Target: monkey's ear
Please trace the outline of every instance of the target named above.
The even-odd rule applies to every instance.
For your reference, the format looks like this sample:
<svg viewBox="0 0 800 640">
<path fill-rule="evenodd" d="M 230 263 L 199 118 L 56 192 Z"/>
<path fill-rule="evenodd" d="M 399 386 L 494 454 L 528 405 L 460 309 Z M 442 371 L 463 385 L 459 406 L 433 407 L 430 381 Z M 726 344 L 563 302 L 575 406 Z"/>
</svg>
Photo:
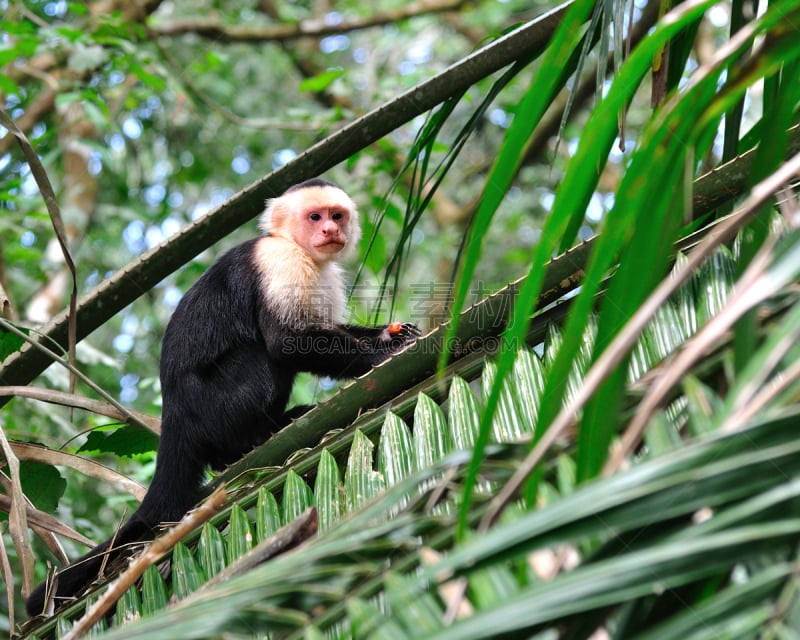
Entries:
<svg viewBox="0 0 800 640">
<path fill-rule="evenodd" d="M 269 234 L 274 231 L 276 227 L 280 225 L 280 209 L 281 207 L 280 198 L 272 198 L 267 200 L 266 199 L 265 208 L 259 219 L 259 229 L 266 234 Z"/>
<path fill-rule="evenodd" d="M 362 232 L 360 214 L 353 204 L 350 214 L 347 243 L 344 252 L 343 259 L 349 259 L 354 256 L 358 255 L 359 242 L 361 238 Z"/>
</svg>

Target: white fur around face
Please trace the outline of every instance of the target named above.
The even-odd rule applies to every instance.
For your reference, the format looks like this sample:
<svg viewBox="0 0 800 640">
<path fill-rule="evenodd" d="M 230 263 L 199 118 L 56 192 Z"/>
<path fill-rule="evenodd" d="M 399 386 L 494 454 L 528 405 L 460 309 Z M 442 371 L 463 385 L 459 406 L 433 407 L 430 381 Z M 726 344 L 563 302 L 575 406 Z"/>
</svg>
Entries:
<svg viewBox="0 0 800 640">
<path fill-rule="evenodd" d="M 318 265 L 294 242 L 279 236 L 267 236 L 259 239 L 255 245 L 253 259 L 260 276 L 262 291 L 271 310 L 276 313 L 281 323 L 298 328 L 316 324 L 328 325 L 344 323 L 346 300 L 342 269 L 334 262 Z"/>
</svg>

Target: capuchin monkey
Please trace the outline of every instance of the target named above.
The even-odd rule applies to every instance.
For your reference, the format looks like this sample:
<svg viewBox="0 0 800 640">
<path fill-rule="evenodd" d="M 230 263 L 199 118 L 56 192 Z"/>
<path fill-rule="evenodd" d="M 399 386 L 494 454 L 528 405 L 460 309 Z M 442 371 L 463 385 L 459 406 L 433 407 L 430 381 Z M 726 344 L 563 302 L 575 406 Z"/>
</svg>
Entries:
<svg viewBox="0 0 800 640">
<path fill-rule="evenodd" d="M 32 592 L 25 605 L 30 616 L 44 613 L 52 591 L 55 608 L 79 593 L 95 579 L 112 546 L 116 554 L 121 545 L 152 538 L 160 524 L 179 521 L 203 496 L 204 468 L 223 469 L 285 425 L 296 414 L 285 410 L 296 374 L 303 371 L 335 378 L 360 376 L 414 340 L 421 333 L 413 323 L 396 323 L 372 328 L 344 324 L 345 290 L 340 262 L 355 250 L 360 236 L 360 224 L 354 203 L 342 189 L 322 179 L 312 179 L 288 189 L 283 195 L 268 202 L 260 224 L 266 235 L 243 243 L 223 255 L 184 295 L 166 328 L 161 351 L 160 374 L 163 402 L 161 435 L 154 478 L 139 508 L 113 537 L 57 573 L 55 586 L 45 581 Z"/>
</svg>

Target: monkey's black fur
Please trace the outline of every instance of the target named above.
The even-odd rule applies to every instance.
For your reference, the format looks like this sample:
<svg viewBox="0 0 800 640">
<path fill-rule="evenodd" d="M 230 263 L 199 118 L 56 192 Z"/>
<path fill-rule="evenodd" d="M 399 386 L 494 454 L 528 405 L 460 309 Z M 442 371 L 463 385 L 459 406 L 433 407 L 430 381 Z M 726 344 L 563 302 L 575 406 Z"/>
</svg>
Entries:
<svg viewBox="0 0 800 640">
<path fill-rule="evenodd" d="M 160 371 L 163 400 L 162 429 L 154 478 L 140 506 L 113 539 L 114 556 L 121 545 L 152 537 L 160 523 L 178 521 L 202 496 L 202 481 L 206 465 L 220 471 L 290 421 L 286 406 L 295 376 L 300 370 L 337 378 L 360 376 L 420 334 L 413 324 L 403 324 L 399 333 L 390 334 L 386 327 L 363 327 L 344 325 L 292 327 L 279 320 L 269 300 L 265 300 L 254 253 L 259 238 L 240 244 L 220 258 L 183 297 L 167 326 L 162 345 Z M 56 607 L 80 592 L 97 576 L 104 557 L 113 542 L 105 541 L 59 573 L 54 603 Z M 30 595 L 25 605 L 30 615 L 43 613 L 47 584 L 42 582 Z M 322 181 L 315 181 L 308 186 L 330 186 Z"/>
</svg>

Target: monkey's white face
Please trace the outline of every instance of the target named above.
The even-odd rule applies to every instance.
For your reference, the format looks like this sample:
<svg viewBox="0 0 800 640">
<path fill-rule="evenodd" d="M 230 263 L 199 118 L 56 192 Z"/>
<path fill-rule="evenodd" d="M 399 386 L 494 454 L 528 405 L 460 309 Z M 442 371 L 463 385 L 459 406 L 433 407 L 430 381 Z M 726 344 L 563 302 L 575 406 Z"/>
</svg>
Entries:
<svg viewBox="0 0 800 640">
<path fill-rule="evenodd" d="M 339 261 L 357 244 L 360 237 L 360 227 L 357 213 L 353 202 L 346 193 L 337 187 L 327 186 L 312 186 L 293 191 L 269 202 L 262 220 L 262 229 L 273 235 L 281 236 L 294 242 L 308 254 L 315 263 L 320 264 Z"/>
<path fill-rule="evenodd" d="M 350 216 L 350 210 L 336 205 L 319 205 L 306 208 L 297 214 L 296 224 L 293 235 L 295 242 L 309 254 L 315 262 L 322 263 L 336 259 L 337 255 L 344 249 L 349 240 Z"/>
</svg>

